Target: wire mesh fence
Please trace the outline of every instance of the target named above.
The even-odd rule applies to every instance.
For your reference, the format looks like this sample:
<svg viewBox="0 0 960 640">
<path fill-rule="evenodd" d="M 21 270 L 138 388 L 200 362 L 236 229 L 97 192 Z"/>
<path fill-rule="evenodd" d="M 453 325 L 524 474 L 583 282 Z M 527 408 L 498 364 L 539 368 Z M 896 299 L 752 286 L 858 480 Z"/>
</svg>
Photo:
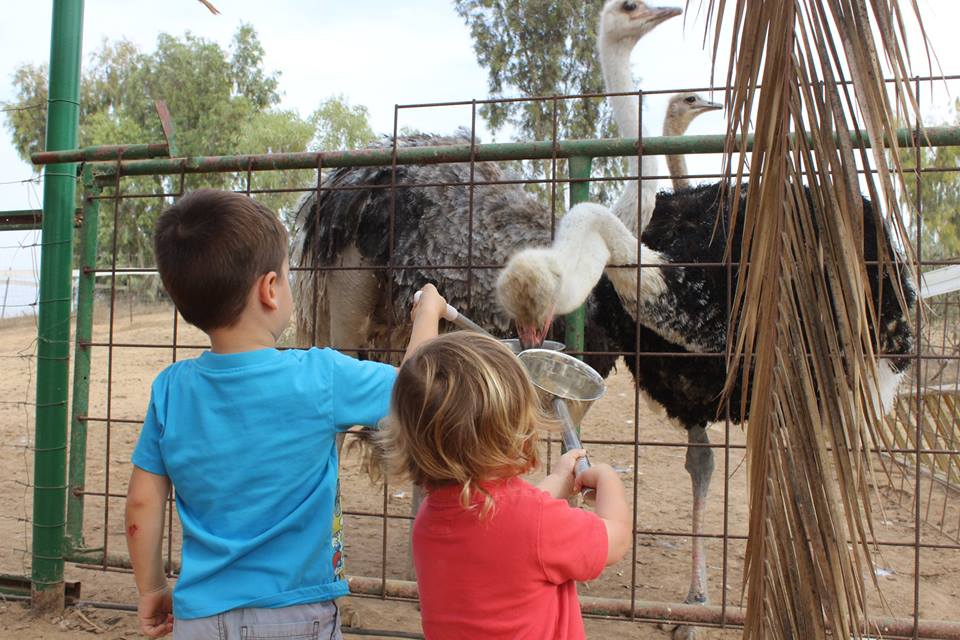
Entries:
<svg viewBox="0 0 960 640">
<path fill-rule="evenodd" d="M 284 349 L 326 345 L 369 358 L 395 361 L 403 343 L 404 315 L 395 313 L 422 282 L 432 281 L 467 314 L 507 338 L 513 332 L 496 306 L 491 284 L 506 258 L 526 243 L 548 244 L 569 200 L 616 198 L 628 184 L 643 186 L 670 176 L 589 173 L 589 156 L 572 152 L 556 137 L 517 151 L 511 159 L 476 140 L 476 102 L 397 106 L 393 136 L 383 141 L 377 160 L 356 152 L 353 166 L 333 154 L 298 154 L 189 161 L 125 161 L 99 166 L 84 185 L 84 222 L 78 231 L 79 267 L 70 448 L 66 555 L 79 566 L 113 572 L 128 572 L 122 510 L 130 463 L 153 378 L 169 363 L 198 355 L 208 344 L 205 335 L 183 322 L 160 290 L 149 240 L 154 216 L 181 194 L 215 180 L 271 205 L 289 225 L 301 248 L 291 268 L 299 284 L 297 323 L 281 339 Z M 635 381 L 631 371 L 691 367 L 724 372 L 724 353 L 694 353 L 664 345 L 644 328 L 599 343 L 598 312 L 587 312 L 582 334 L 569 322 L 559 322 L 552 335 L 607 376 L 608 393 L 589 412 L 582 426 L 583 441 L 595 459 L 611 463 L 626 483 L 635 519 L 633 553 L 580 590 L 585 615 L 630 620 L 684 620 L 710 626 L 736 626 L 740 620 L 741 568 L 747 532 L 745 437 L 730 411 L 708 431 L 709 441 L 693 442 L 690 450 L 713 450 L 717 468 L 698 536 L 691 538 L 691 496 L 684 464 L 688 438 Z M 885 636 L 960 638 L 960 624 L 951 605 L 960 589 L 960 510 L 956 395 L 958 298 L 950 293 L 917 318 L 918 347 L 912 357 L 914 381 L 904 385 L 889 423 L 895 446 L 877 481 L 879 572 L 887 609 L 875 594 L 873 610 L 888 616 Z M 354 594 L 405 601 L 416 597 L 408 552 L 414 488 L 404 483 L 371 484 L 354 456 L 346 453 L 341 470 L 345 561 Z M 403 140 L 398 134 L 408 109 L 462 109 L 466 128 L 458 139 Z M 370 235 L 336 247 L 322 215 L 369 216 L 371 207 L 378 207 Z M 25 418 L 3 423 L 26 425 L 22 452 L 29 460 L 29 370 L 36 363 L 17 352 L 10 354 L 24 369 L 13 396 Z M 684 605 L 683 598 L 691 581 L 691 548 L 703 545 L 708 605 Z M 165 542 L 166 567 L 171 576 L 177 573 L 181 531 L 171 502 Z M 718 271 L 730 291 L 735 285 L 733 260 L 702 261 L 665 267 Z M 914 196 L 921 205 L 925 184 L 957 168 L 931 167 L 917 156 Z M 2 510 L 9 522 L 28 531 L 27 497 Z M 407 212 L 418 206 L 436 235 L 409 234 Z M 358 316 L 364 294 L 389 308 L 372 323 Z M 30 486 L 30 469 L 13 469 L 5 500 Z M 720 158 L 706 155 L 688 175 L 696 183 L 724 177 L 699 168 Z M 635 271 L 638 290 L 655 265 L 641 262 L 622 266 Z M 955 256 L 923 260 L 913 270 L 959 264 Z M 431 151 L 412 161 L 403 156 L 406 142 Z M 910 226 L 921 249 L 923 206 Z M 542 442 L 547 460 L 560 449 L 556 436 Z M 286 165 L 285 187 L 265 178 Z M 355 246 L 364 241 L 380 247 L 366 255 Z M 12 553 L 11 572 L 25 571 Z M 600 95 L 540 99 L 603 99 Z M 106 598 L 122 605 L 125 591 Z"/>
<path fill-rule="evenodd" d="M 36 403 L 37 327 L 36 320 L 38 265 L 32 261 L 31 250 L 39 245 L 39 232 L 21 230 L 16 233 L 2 234 L 4 255 L 9 257 L 6 273 L 0 276 L 2 303 L 0 310 L 0 360 L 5 372 L 0 378 L 0 456 L 4 463 L 0 467 L 0 572 L 3 581 L 30 574 L 33 476 L 34 420 Z"/>
</svg>

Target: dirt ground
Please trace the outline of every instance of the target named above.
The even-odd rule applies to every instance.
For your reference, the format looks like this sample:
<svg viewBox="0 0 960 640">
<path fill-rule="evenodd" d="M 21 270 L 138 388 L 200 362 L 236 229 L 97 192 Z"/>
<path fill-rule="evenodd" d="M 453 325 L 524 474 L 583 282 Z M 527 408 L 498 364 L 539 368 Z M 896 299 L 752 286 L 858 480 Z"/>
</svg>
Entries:
<svg viewBox="0 0 960 640">
<path fill-rule="evenodd" d="M 593 459 L 607 462 L 620 471 L 636 507 L 637 541 L 635 553 L 604 572 L 599 580 L 580 586 L 580 595 L 665 602 L 681 602 L 689 584 L 691 484 L 684 469 L 685 435 L 641 399 L 638 407 L 640 445 L 635 447 L 634 385 L 624 366 L 609 376 L 607 394 L 590 409 L 582 428 L 584 440 L 616 441 L 630 444 L 588 444 Z M 118 345 L 169 345 L 164 347 L 93 347 L 89 417 L 105 419 L 108 409 L 108 381 L 110 377 L 109 410 L 113 422 L 108 430 L 105 421 L 89 421 L 86 491 L 110 495 L 85 497 L 84 539 L 87 546 L 125 555 L 122 512 L 131 452 L 137 438 L 139 421 L 147 404 L 150 381 L 172 360 L 173 316 L 171 309 L 119 307 L 116 311 L 112 342 Z M 7 369 L 0 382 L 0 574 L 29 575 L 29 568 L 35 351 L 35 323 L 30 318 L 0 322 L 0 354 Z M 376 486 L 361 471 L 356 457 L 347 456 L 341 461 L 347 574 L 409 580 L 408 520 L 375 517 L 386 508 L 391 515 L 410 516 L 412 493 L 410 486 Z M 710 602 L 739 604 L 747 520 L 746 467 L 743 461 L 744 434 L 739 426 L 718 424 L 711 429 L 711 442 L 732 446 L 715 450 L 717 461 L 706 524 Z M 913 616 L 915 567 L 912 480 L 878 476 L 877 538 L 895 545 L 881 547 L 877 574 L 891 616 Z M 21 602 L 0 602 L 0 638 L 87 638 L 91 633 L 108 638 L 137 638 L 132 613 L 86 607 L 69 609 L 63 617 L 34 619 Z M 919 555 L 919 613 L 924 618 L 960 620 L 960 551 L 924 548 Z M 960 537 L 960 496 L 925 481 L 921 484 L 921 539 L 929 544 L 955 545 Z M 67 564 L 67 579 L 81 581 L 83 601 L 135 604 L 135 591 L 130 574 Z M 361 628 L 419 632 L 419 617 L 412 603 L 356 597 L 350 599 Z M 667 639 L 669 634 L 653 625 L 618 620 L 587 619 L 588 636 L 599 638 Z M 178 359 L 194 356 L 205 343 L 203 335 L 182 323 L 178 326 Z M 110 341 L 108 317 L 101 309 L 95 322 L 94 343 Z M 177 561 L 179 531 L 175 520 L 167 555 Z M 713 629 L 703 635 L 718 640 L 739 637 L 737 631 Z M 870 595 L 874 613 L 883 614 L 877 594 Z M 560 448 L 554 443 L 549 450 L 554 460 Z"/>
</svg>

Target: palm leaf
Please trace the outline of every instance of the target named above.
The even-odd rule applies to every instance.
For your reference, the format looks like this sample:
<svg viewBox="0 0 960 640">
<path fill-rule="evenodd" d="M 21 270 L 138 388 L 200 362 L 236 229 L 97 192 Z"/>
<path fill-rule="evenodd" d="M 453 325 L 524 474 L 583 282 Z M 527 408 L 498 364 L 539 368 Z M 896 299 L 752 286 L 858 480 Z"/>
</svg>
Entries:
<svg viewBox="0 0 960 640">
<path fill-rule="evenodd" d="M 861 575 L 874 575 L 869 482 L 873 469 L 870 448 L 884 442 L 874 390 L 877 386 L 878 360 L 870 329 L 877 326 L 879 312 L 872 304 L 864 261 L 863 204 L 856 159 L 878 171 L 863 177 L 876 217 L 884 207 L 902 240 L 905 228 L 896 208 L 900 165 L 889 171 L 883 141 L 895 141 L 895 125 L 918 112 L 910 85 L 904 16 L 896 0 L 704 0 L 715 60 L 722 45 L 721 26 L 732 26 L 726 98 L 729 117 L 726 162 L 735 202 L 743 179 L 748 178 L 741 262 L 732 309 L 728 391 L 739 378 L 751 406 L 747 446 L 750 516 L 745 572 L 747 610 L 744 637 L 771 640 L 793 638 L 861 637 L 867 631 L 866 590 Z M 872 144 L 870 152 L 856 149 L 849 136 L 861 128 Z M 755 133 L 754 147 L 748 155 L 744 142 L 750 125 Z M 894 270 L 893 256 L 880 251 L 884 270 Z M 916 1 L 908 0 L 912 15 L 920 22 Z M 904 310 L 904 291 L 896 292 Z M 895 80 L 885 86 L 884 72 Z"/>
</svg>

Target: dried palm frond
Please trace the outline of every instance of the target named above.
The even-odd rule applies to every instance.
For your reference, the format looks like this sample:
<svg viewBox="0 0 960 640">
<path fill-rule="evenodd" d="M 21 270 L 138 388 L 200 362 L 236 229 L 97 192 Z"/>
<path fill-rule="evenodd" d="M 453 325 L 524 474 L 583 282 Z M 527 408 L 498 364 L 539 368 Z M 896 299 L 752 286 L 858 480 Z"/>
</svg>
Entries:
<svg viewBox="0 0 960 640">
<path fill-rule="evenodd" d="M 888 172 L 883 142 L 896 144 L 895 125 L 918 111 L 909 83 L 904 18 L 897 0 L 701 0 L 713 32 L 714 62 L 721 44 L 721 26 L 732 26 L 726 105 L 729 115 L 726 161 L 734 201 L 740 197 L 741 182 L 748 177 L 740 272 L 731 316 L 728 391 L 739 375 L 752 408 L 748 432 L 750 522 L 745 571 L 747 610 L 744 637 L 770 640 L 862 637 L 867 632 L 865 574 L 874 575 L 869 484 L 872 467 L 870 448 L 882 440 L 876 399 L 878 364 L 875 341 L 878 313 L 871 301 L 863 254 L 863 204 L 856 159 L 878 171 L 863 177 L 877 217 L 882 202 L 898 234 L 905 229 L 897 211 L 895 189 L 900 167 Z M 870 152 L 854 149 L 858 119 L 872 147 Z M 753 149 L 748 155 L 745 136 L 750 125 L 756 134 Z M 895 269 L 892 253 L 878 251 L 886 269 Z M 905 0 L 918 22 L 920 17 L 914 0 Z M 884 71 L 895 80 L 885 87 Z M 904 310 L 904 291 L 896 293 Z"/>
<path fill-rule="evenodd" d="M 220 14 L 219 10 L 210 2 L 207 0 L 199 0 L 212 14 L 216 15 Z"/>
</svg>

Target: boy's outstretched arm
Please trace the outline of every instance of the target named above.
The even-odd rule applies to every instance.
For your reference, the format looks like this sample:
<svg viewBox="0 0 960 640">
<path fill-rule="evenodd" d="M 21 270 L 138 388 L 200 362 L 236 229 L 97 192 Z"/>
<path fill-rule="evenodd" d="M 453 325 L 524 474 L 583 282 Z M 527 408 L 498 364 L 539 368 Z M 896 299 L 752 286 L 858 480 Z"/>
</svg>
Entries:
<svg viewBox="0 0 960 640">
<path fill-rule="evenodd" d="M 173 628 L 172 601 L 162 563 L 162 545 L 164 510 L 171 483 L 167 477 L 151 473 L 135 466 L 130 481 L 127 496 L 125 516 L 126 540 L 139 594 L 138 615 L 141 632 L 151 638 L 158 638 L 171 632 Z"/>
<path fill-rule="evenodd" d="M 630 511 L 626 501 L 624 486 L 618 474 L 608 464 L 599 464 L 591 467 L 576 477 L 574 490 L 578 491 L 583 487 L 593 487 L 596 491 L 596 501 L 595 512 L 603 521 L 607 529 L 608 547 L 607 566 L 613 564 L 625 556 L 629 550 L 632 540 L 632 525 Z"/>
<path fill-rule="evenodd" d="M 410 338 L 403 358 L 404 362 L 412 355 L 421 344 L 438 335 L 439 327 L 439 321 L 446 309 L 447 302 L 439 293 L 434 285 L 428 284 L 421 289 L 422 294 L 418 302 L 414 304 L 411 314 L 413 325 Z"/>
</svg>

